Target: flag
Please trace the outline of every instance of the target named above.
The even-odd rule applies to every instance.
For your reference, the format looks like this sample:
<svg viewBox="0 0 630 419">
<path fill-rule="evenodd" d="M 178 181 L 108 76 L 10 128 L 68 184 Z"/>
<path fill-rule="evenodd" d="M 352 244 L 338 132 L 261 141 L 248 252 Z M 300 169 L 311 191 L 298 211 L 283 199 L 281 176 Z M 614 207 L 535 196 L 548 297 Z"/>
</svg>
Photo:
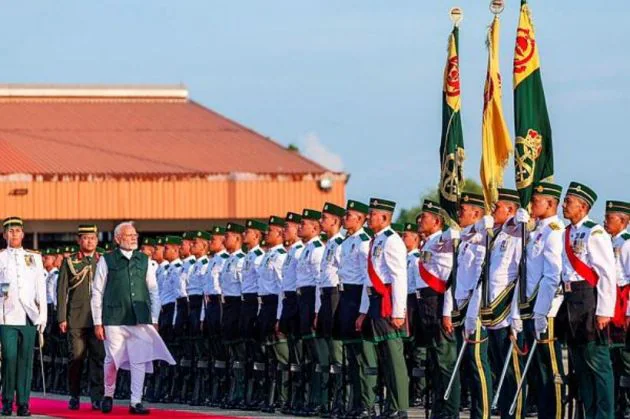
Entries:
<svg viewBox="0 0 630 419">
<path fill-rule="evenodd" d="M 509 132 L 504 117 L 502 103 L 502 84 L 499 66 L 499 43 L 500 25 L 498 16 L 495 17 L 488 32 L 487 44 L 489 53 L 488 60 L 488 67 L 484 91 L 484 103 L 482 123 L 482 152 L 480 174 L 487 210 L 489 210 L 498 197 L 497 188 L 503 186 L 503 174 L 510 155 L 513 150 Z"/>
<path fill-rule="evenodd" d="M 463 162 L 465 157 L 460 110 L 461 106 L 459 61 L 458 50 L 458 29 L 455 25 L 448 39 L 448 55 L 444 74 L 442 128 L 440 151 L 441 174 L 439 187 L 440 205 L 453 220 L 457 221 L 458 202 L 463 182 Z"/>
<path fill-rule="evenodd" d="M 551 181 L 554 173 L 553 162 L 552 135 L 541 77 L 539 53 L 529 7 L 526 0 L 521 0 L 520 20 L 517 31 L 513 70 L 514 84 L 515 140 L 515 153 L 514 157 L 516 186 L 519 192 L 521 203 L 524 207 L 528 205 L 532 194 L 533 185 L 540 181 Z"/>
</svg>

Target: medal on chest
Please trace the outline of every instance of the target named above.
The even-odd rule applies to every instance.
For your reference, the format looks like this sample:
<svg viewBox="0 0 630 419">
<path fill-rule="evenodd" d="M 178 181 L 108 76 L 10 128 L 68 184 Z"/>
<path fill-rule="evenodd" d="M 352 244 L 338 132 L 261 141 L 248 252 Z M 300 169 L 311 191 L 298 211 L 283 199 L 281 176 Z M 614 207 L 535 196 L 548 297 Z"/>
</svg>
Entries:
<svg viewBox="0 0 630 419">
<path fill-rule="evenodd" d="M 433 254 L 429 251 L 422 251 L 420 257 L 423 263 L 427 263 L 431 261 L 432 255 Z"/>
<path fill-rule="evenodd" d="M 25 256 L 25 263 L 27 267 L 30 267 L 34 265 L 35 263 L 33 255 L 27 254 Z"/>
<path fill-rule="evenodd" d="M 501 243 L 500 248 L 500 252 L 505 252 L 507 250 L 508 244 L 507 240 L 503 240 Z"/>
<path fill-rule="evenodd" d="M 329 262 L 331 262 L 333 257 L 333 249 L 331 248 L 330 247 L 327 251 L 326 257 L 326 261 Z"/>
</svg>

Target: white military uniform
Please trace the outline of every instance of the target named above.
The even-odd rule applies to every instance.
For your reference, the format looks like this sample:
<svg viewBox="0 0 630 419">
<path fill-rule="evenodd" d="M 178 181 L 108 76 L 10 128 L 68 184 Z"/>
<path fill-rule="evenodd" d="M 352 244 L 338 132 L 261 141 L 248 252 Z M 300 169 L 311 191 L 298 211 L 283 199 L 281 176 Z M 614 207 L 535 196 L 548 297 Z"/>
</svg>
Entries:
<svg viewBox="0 0 630 419">
<path fill-rule="evenodd" d="M 338 271 L 340 263 L 341 245 L 344 239 L 343 233 L 338 232 L 327 241 L 324 250 L 324 256 L 321 262 L 320 272 L 321 272 L 317 282 L 318 289 L 330 287 L 337 287 L 339 283 Z M 321 305 L 321 297 L 315 307 L 315 312 L 318 313 Z"/>
<path fill-rule="evenodd" d="M 156 273 L 156 280 L 158 287 L 161 305 L 165 304 L 164 300 L 165 295 L 164 291 L 167 286 L 166 280 L 168 275 L 168 269 L 170 265 L 167 260 L 163 260 L 158 266 Z"/>
<path fill-rule="evenodd" d="M 281 293 L 281 289 L 283 276 L 283 266 L 288 254 L 281 243 L 273 247 L 266 252 L 262 260 L 258 269 L 258 276 L 259 280 L 258 287 L 258 293 L 260 296 L 271 295 L 278 295 Z"/>
<path fill-rule="evenodd" d="M 345 284 L 351 285 L 365 285 L 369 283 L 367 263 L 370 247 L 370 238 L 362 227 L 344 240 L 341 245 L 340 264 L 338 274 L 341 287 Z M 369 299 L 366 290 L 364 286 L 359 312 L 363 314 L 367 314 L 369 307 Z"/>
<path fill-rule="evenodd" d="M 204 290 L 204 295 L 220 295 L 221 293 L 220 274 L 224 266 L 230 255 L 225 249 L 223 249 L 215 254 L 210 260 L 209 266 L 206 271 L 206 276 Z"/>
<path fill-rule="evenodd" d="M 613 249 L 615 256 L 615 263 L 617 275 L 617 286 L 622 287 L 630 284 L 630 234 L 627 230 L 623 230 L 612 238 Z"/>
<path fill-rule="evenodd" d="M 451 273 L 453 262 L 453 253 L 443 238 L 440 230 L 427 237 L 420 251 L 420 262 L 428 272 L 445 282 L 447 282 Z M 448 317 L 452 315 L 453 306 L 452 293 L 449 286 L 444 295 L 444 302 L 442 315 Z M 418 289 L 430 287 L 421 277 Z"/>
<path fill-rule="evenodd" d="M 477 224 L 470 225 L 463 229 L 461 233 L 461 242 L 458 249 L 457 282 L 455 292 L 455 300 L 459 309 L 468 301 L 468 307 L 466 313 L 466 318 L 477 320 L 479 313 L 479 298 L 473 298 L 473 295 L 481 291 L 480 283 L 486 252 L 485 241 L 484 235 L 480 231 L 484 230 L 482 224 L 478 220 Z"/>
<path fill-rule="evenodd" d="M 177 289 L 177 298 L 183 298 L 188 296 L 188 291 L 187 293 L 189 278 L 192 273 L 196 260 L 195 255 L 190 255 L 181 262 L 183 266 L 181 272 Z"/>
<path fill-rule="evenodd" d="M 407 276 L 408 280 L 407 291 L 408 294 L 416 294 L 416 291 L 420 288 L 420 284 L 421 278 L 419 272 L 418 265 L 420 257 L 419 249 L 415 248 L 417 249 L 413 249 L 407 253 Z"/>
<path fill-rule="evenodd" d="M 296 292 L 297 280 L 296 270 L 298 261 L 304 249 L 304 244 L 299 240 L 298 240 L 290 246 L 287 253 L 287 256 L 282 267 L 282 281 L 281 288 L 282 294 L 279 300 L 277 315 L 277 319 L 280 320 L 283 307 L 284 292 Z"/>
<path fill-rule="evenodd" d="M 153 360 L 163 360 L 174 366 L 175 361 L 157 331 L 152 325 L 141 324 L 132 326 L 105 326 L 105 339 L 104 344 L 106 352 L 104 367 L 105 397 L 113 397 L 115 389 L 117 370 L 121 368 L 131 371 L 131 406 L 141 402 L 143 391 L 145 372 L 153 373 Z M 108 268 L 104 257 L 99 259 L 92 287 L 91 307 L 94 325 L 102 325 L 103 297 L 108 277 Z M 153 324 L 157 324 L 161 306 L 154 265 L 148 264 L 146 281 L 150 297 L 151 320 Z M 123 256 L 129 259 L 134 252 L 120 249 Z"/>
<path fill-rule="evenodd" d="M 57 285 L 58 281 L 59 269 L 54 266 L 46 275 L 46 287 L 47 303 L 53 305 L 56 310 L 57 304 Z"/>
<path fill-rule="evenodd" d="M 305 245 L 305 247 L 298 260 L 296 268 L 296 287 L 299 288 L 307 286 L 316 286 L 321 272 L 321 264 L 324 253 L 324 247 L 319 236 L 315 236 L 308 241 Z M 315 292 L 315 306 L 317 307 L 321 302 L 319 292 Z"/>
</svg>

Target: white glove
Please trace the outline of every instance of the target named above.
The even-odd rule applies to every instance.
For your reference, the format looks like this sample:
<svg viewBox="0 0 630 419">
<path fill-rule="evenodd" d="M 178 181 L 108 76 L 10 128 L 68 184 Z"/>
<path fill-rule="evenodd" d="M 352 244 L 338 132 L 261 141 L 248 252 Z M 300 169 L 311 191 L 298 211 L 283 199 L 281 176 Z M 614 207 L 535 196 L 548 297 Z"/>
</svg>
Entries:
<svg viewBox="0 0 630 419">
<path fill-rule="evenodd" d="M 495 223 L 494 220 L 494 218 L 490 215 L 487 215 L 483 216 L 483 225 L 485 230 L 488 230 L 493 228 Z"/>
<path fill-rule="evenodd" d="M 547 331 L 548 325 L 548 320 L 546 316 L 539 315 L 535 314 L 537 315 L 534 315 L 534 323 L 536 334 L 537 339 L 540 339 L 540 336 Z"/>
<path fill-rule="evenodd" d="M 466 317 L 464 323 L 464 328 L 466 336 L 467 338 L 471 335 L 476 332 L 477 318 Z"/>
<path fill-rule="evenodd" d="M 511 319 L 510 322 L 511 331 L 515 337 L 520 333 L 523 331 L 523 324 L 521 319 Z"/>
<path fill-rule="evenodd" d="M 37 327 L 37 332 L 43 334 L 46 327 L 46 323 L 41 323 L 43 324 L 39 324 L 35 327 Z"/>
<path fill-rule="evenodd" d="M 530 219 L 530 216 L 526 209 L 522 208 L 519 208 L 516 213 L 515 218 L 515 220 L 519 223 L 528 223 Z"/>
</svg>

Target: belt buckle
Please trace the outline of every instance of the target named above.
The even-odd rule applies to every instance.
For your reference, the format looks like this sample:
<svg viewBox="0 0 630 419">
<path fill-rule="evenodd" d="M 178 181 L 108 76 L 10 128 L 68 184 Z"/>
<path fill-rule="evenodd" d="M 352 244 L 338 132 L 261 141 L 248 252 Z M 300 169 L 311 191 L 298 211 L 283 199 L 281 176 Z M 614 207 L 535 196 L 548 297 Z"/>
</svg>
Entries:
<svg viewBox="0 0 630 419">
<path fill-rule="evenodd" d="M 418 300 L 422 299 L 421 291 L 418 289 L 415 291 L 416 297 Z"/>
<path fill-rule="evenodd" d="M 340 282 L 339 285 L 338 289 L 340 290 L 338 291 L 344 291 L 344 288 L 343 283 Z"/>
<path fill-rule="evenodd" d="M 224 295 L 221 294 L 220 299 L 221 297 L 221 303 L 224 304 L 225 304 L 225 299 Z"/>
<path fill-rule="evenodd" d="M 257 299 L 258 299 L 258 303 L 259 305 L 262 304 L 262 296 L 258 296 Z"/>
<path fill-rule="evenodd" d="M 568 293 L 572 292 L 571 286 L 571 282 L 566 282 L 562 285 L 564 286 L 564 290 L 567 294 Z"/>
<path fill-rule="evenodd" d="M 241 301 L 244 302 L 245 302 L 245 298 L 244 295 L 241 295 Z"/>
<path fill-rule="evenodd" d="M 299 287 L 296 291 L 296 294 L 299 296 L 301 296 L 302 292 L 301 294 L 301 290 Z"/>
</svg>

